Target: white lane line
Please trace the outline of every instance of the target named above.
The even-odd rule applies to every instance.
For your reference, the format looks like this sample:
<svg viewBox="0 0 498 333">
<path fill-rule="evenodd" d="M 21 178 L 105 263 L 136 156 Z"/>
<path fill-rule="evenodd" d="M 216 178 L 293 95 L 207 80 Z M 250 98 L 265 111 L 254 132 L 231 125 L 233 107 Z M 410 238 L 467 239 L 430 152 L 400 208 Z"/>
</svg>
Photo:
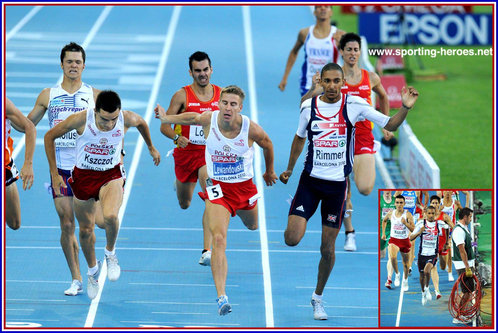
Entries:
<svg viewBox="0 0 498 333">
<path fill-rule="evenodd" d="M 10 38 L 16 34 L 37 12 L 41 10 L 43 6 L 36 6 L 30 10 L 6 35 L 6 42 L 8 42 Z"/>
<path fill-rule="evenodd" d="M 90 31 L 84 41 L 81 45 L 86 50 L 88 46 L 93 39 L 103 23 L 109 14 L 113 6 L 106 6 L 101 13 L 92 27 Z M 19 142 L 14 149 L 12 157 L 15 160 L 18 155 L 24 147 L 25 143 L 25 138 L 24 134 L 22 138 Z M 57 84 L 61 83 L 63 78 L 63 74 L 62 73 L 57 82 Z M 13 94 L 9 95 L 10 96 Z"/>
<path fill-rule="evenodd" d="M 183 315 L 208 315 L 213 313 L 199 313 L 181 312 L 150 312 L 153 314 L 160 314 Z"/>
<path fill-rule="evenodd" d="M 264 188 L 262 180 L 262 151 L 256 144 L 254 157 L 255 173 L 255 180 L 258 191 L 262 196 L 258 201 L 258 209 L 259 231 L 261 242 L 261 254 L 263 274 L 266 322 L 266 327 L 274 327 L 274 319 L 272 293 L 271 276 L 269 260 L 268 241 L 266 226 L 266 218 L 264 194 Z M 252 35 L 250 16 L 250 10 L 248 6 L 242 6 L 245 42 L 246 58 L 247 68 L 251 119 L 258 124 L 257 100 L 256 95 L 255 73 L 253 52 Z"/>
<path fill-rule="evenodd" d="M 160 61 L 151 94 L 149 100 L 148 107 L 144 119 L 148 125 L 152 117 L 154 105 L 157 100 L 157 97 L 167 61 L 170 52 L 173 39 L 175 33 L 181 10 L 181 6 L 175 6 L 172 15 L 165 40 Z M 131 186 L 137 170 L 144 142 L 140 135 L 137 139 L 137 144 L 134 153 L 129 173 L 124 190 L 123 202 L 119 212 L 119 226 L 120 228 L 131 190 Z M 93 325 L 101 296 L 104 285 L 106 280 L 105 276 L 107 271 L 107 266 L 104 260 L 100 275 L 105 278 L 99 278 L 99 291 L 95 299 L 92 300 L 84 327 L 93 327 Z M 153 161 L 147 161 L 150 163 Z"/>
<path fill-rule="evenodd" d="M 324 305 L 325 308 L 341 308 L 358 309 L 373 309 L 377 310 L 378 308 L 377 306 L 373 307 L 361 306 L 340 306 Z M 310 306 L 310 304 L 306 304 L 308 305 L 296 305 L 299 307 L 309 308 Z"/>
<path fill-rule="evenodd" d="M 139 285 L 158 286 L 173 286 L 178 287 L 176 286 L 191 287 L 213 287 L 216 285 L 212 284 L 187 284 L 167 283 L 156 283 L 136 282 L 131 282 L 128 284 L 135 285 Z M 239 287 L 239 285 L 226 285 L 226 287 Z"/>
<path fill-rule="evenodd" d="M 124 303 L 141 304 L 159 304 L 178 305 L 201 305 L 212 306 L 212 302 L 207 303 L 203 302 L 178 302 L 158 301 L 138 301 L 134 300 L 136 301 L 124 301 Z M 237 306 L 240 304 L 231 303 L 231 305 L 233 305 Z"/>
<path fill-rule="evenodd" d="M 18 301 L 29 302 L 39 303 L 40 302 L 66 302 L 66 300 L 50 299 L 35 299 L 37 300 L 31 299 L 6 299 L 7 302 L 14 302 Z"/>
<path fill-rule="evenodd" d="M 402 287 L 400 289 L 400 294 L 398 306 L 397 312 L 396 321 L 395 327 L 399 327 L 400 323 L 400 321 L 402 309 L 404 295 L 404 291 Z M 403 280 L 404 278 L 404 272 L 403 274 Z"/>
<path fill-rule="evenodd" d="M 203 323 L 196 325 L 195 323 L 173 322 L 165 322 L 145 321 L 120 321 L 123 323 L 129 323 L 148 324 L 152 326 L 146 326 L 149 327 L 156 327 L 151 325 L 154 324 L 163 326 L 166 325 L 185 325 L 184 327 L 194 328 L 199 327 L 207 327 L 212 326 L 216 327 L 223 326 L 240 326 L 240 324 L 236 323 Z"/>
<path fill-rule="evenodd" d="M 348 287 L 344 286 L 342 287 L 325 287 L 325 289 L 336 290 L 358 290 L 369 291 L 373 291 L 377 292 L 378 290 L 378 288 L 372 288 L 354 287 Z M 315 286 L 298 286 L 295 288 L 300 289 L 314 289 L 317 287 Z"/>
</svg>

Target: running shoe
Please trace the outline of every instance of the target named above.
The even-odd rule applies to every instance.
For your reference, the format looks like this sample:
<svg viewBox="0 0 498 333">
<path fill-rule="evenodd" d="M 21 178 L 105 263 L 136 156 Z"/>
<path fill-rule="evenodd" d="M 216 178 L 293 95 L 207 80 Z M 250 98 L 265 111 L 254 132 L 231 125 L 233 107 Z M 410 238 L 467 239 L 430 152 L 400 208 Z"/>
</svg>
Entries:
<svg viewBox="0 0 498 333">
<path fill-rule="evenodd" d="M 226 315 L 232 311 L 231 305 L 230 305 L 228 301 L 228 297 L 226 295 L 222 295 L 216 299 L 218 306 L 218 311 L 219 315 L 223 316 Z"/>
<path fill-rule="evenodd" d="M 405 292 L 409 290 L 408 281 L 408 279 L 403 279 L 402 286 L 402 290 L 405 291 Z"/>
<path fill-rule="evenodd" d="M 431 301 L 432 300 L 432 296 L 429 288 L 427 288 L 425 289 L 426 295 L 426 297 L 427 301 Z"/>
<path fill-rule="evenodd" d="M 448 279 L 451 283 L 452 281 L 453 283 L 454 279 L 452 272 L 448 272 Z"/>
<path fill-rule="evenodd" d="M 442 297 L 441 293 L 437 290 L 435 290 L 436 299 L 440 299 Z"/>
<path fill-rule="evenodd" d="M 391 279 L 387 279 L 386 284 L 385 282 L 385 287 L 389 289 L 392 289 L 392 281 Z"/>
<path fill-rule="evenodd" d="M 118 265 L 118 260 L 116 255 L 105 255 L 105 259 L 107 264 L 107 274 L 109 281 L 116 281 L 119 279 L 121 270 L 119 264 Z"/>
<path fill-rule="evenodd" d="M 322 300 L 318 300 L 313 298 L 311 300 L 311 304 L 313 307 L 314 320 L 326 320 L 329 318 L 328 317 L 324 309 L 322 302 Z"/>
<path fill-rule="evenodd" d="M 395 273 L 395 277 L 394 283 L 395 287 L 399 287 L 400 285 L 400 273 L 396 273 L 398 274 Z"/>
<path fill-rule="evenodd" d="M 64 294 L 68 296 L 75 296 L 83 293 L 82 282 L 81 282 L 78 280 L 73 280 L 71 285 L 70 288 L 64 291 Z"/>
<path fill-rule="evenodd" d="M 202 254 L 199 260 L 199 264 L 205 266 L 210 266 L 211 256 L 211 251 L 208 250 L 203 253 Z"/>
<path fill-rule="evenodd" d="M 422 305 L 425 306 L 427 302 L 426 295 L 425 291 L 423 292 L 422 293 Z"/>
<path fill-rule="evenodd" d="M 349 251 L 356 251 L 357 249 L 355 239 L 355 233 L 348 233 L 346 236 L 344 248 L 344 250 Z"/>
<path fill-rule="evenodd" d="M 97 295 L 99 290 L 98 279 L 101 271 L 102 263 L 101 261 L 97 261 L 98 269 L 96 273 L 92 275 L 88 275 L 87 294 L 90 299 L 94 299 Z"/>
</svg>

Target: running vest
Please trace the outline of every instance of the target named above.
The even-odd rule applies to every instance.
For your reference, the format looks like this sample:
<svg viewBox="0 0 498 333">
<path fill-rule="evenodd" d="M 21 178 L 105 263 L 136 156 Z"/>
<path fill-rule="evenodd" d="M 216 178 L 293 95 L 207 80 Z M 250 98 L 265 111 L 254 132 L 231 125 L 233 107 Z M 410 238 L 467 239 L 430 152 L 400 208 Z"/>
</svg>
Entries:
<svg viewBox="0 0 498 333">
<path fill-rule="evenodd" d="M 474 252 L 472 248 L 472 241 L 471 236 L 469 231 L 458 222 L 455 227 L 455 231 L 458 228 L 462 229 L 465 233 L 465 241 L 464 245 L 466 254 L 467 254 L 469 264 L 470 268 L 474 266 L 474 262 L 475 256 Z M 460 252 L 455 242 L 452 240 L 453 254 L 452 258 L 455 265 L 455 268 L 460 269 L 465 268 L 461 257 Z"/>
<path fill-rule="evenodd" d="M 423 222 L 425 228 L 421 235 L 421 239 L 418 254 L 425 256 L 432 256 L 437 255 L 439 247 L 439 236 L 438 238 L 439 230 L 438 221 L 429 222 L 424 219 Z"/>
<path fill-rule="evenodd" d="M 381 195 L 380 200 L 380 221 L 382 222 L 384 218 L 389 212 L 395 210 L 394 200 L 393 196 L 391 199 L 392 199 L 390 203 L 386 203 L 384 199 L 383 195 Z M 385 230 L 386 236 L 390 236 L 391 225 L 391 221 L 387 220 L 386 228 Z M 380 225 L 380 234 L 382 231 L 382 223 Z"/>
<path fill-rule="evenodd" d="M 445 213 L 449 216 L 453 223 L 457 220 L 456 219 L 455 199 L 453 199 L 452 202 L 453 203 L 449 206 L 444 206 L 444 199 L 441 204 L 442 206 L 442 207 L 441 211 Z"/>
<path fill-rule="evenodd" d="M 246 181 L 253 178 L 254 173 L 252 164 L 254 151 L 254 147 L 249 147 L 249 141 L 248 137 L 249 133 L 250 121 L 248 117 L 241 115 L 243 120 L 240 133 L 233 139 L 225 138 L 218 127 L 218 119 L 219 111 L 213 111 L 211 118 L 211 122 L 209 134 L 206 140 L 206 144 L 205 157 L 208 176 L 212 179 L 223 182 L 236 183 Z"/>
<path fill-rule="evenodd" d="M 310 120 L 307 126 L 308 144 L 307 154 L 305 160 L 305 169 L 312 177 L 332 181 L 344 181 L 352 170 L 354 154 L 354 127 L 348 119 L 347 110 L 347 95 L 342 94 L 342 104 L 339 110 L 336 114 L 329 117 L 323 116 L 318 109 L 317 104 L 318 97 L 312 97 L 311 106 Z"/>
<path fill-rule="evenodd" d="M 100 131 L 95 124 L 95 110 L 92 108 L 87 111 L 86 124 L 83 133 L 77 139 L 77 155 L 76 164 L 77 168 L 98 171 L 105 171 L 111 169 L 115 166 L 120 163 L 121 155 L 122 143 L 124 132 L 124 118 L 122 110 L 119 114 L 118 119 L 113 129 L 109 131 Z"/>
<path fill-rule="evenodd" d="M 337 31 L 337 27 L 331 25 L 331 30 L 328 36 L 322 39 L 316 38 L 313 33 L 314 25 L 309 27 L 309 31 L 304 43 L 304 49 L 305 57 L 301 72 L 300 88 L 308 90 L 311 87 L 313 75 L 318 71 L 319 73 L 323 67 L 328 63 L 337 63 L 340 56 L 336 43 L 333 37 L 334 33 Z"/>
<path fill-rule="evenodd" d="M 69 116 L 77 112 L 95 107 L 92 87 L 88 84 L 82 83 L 81 88 L 71 95 L 63 89 L 60 84 L 50 89 L 50 97 L 47 111 L 50 129 L 64 120 Z M 71 170 L 75 164 L 76 158 L 76 141 L 77 135 L 76 130 L 71 130 L 55 140 L 56 152 L 56 158 L 57 168 L 67 170 Z"/>
<path fill-rule="evenodd" d="M 357 85 L 352 85 L 345 81 L 343 87 L 341 88 L 341 92 L 346 93 L 350 95 L 358 96 L 364 99 L 368 104 L 372 105 L 371 94 L 372 93 L 371 88 L 369 76 L 369 72 L 365 69 L 361 69 L 362 75 L 361 81 Z M 355 123 L 356 129 L 365 129 L 369 131 L 373 130 L 373 123 L 368 120 L 364 120 Z"/>
<path fill-rule="evenodd" d="M 400 216 L 402 217 L 396 217 L 396 211 L 394 211 L 391 215 L 391 238 L 404 239 L 408 238 L 410 230 L 400 221 L 404 218 L 406 222 L 407 221 L 407 217 L 406 216 L 407 210 L 404 210 L 402 215 Z"/>
<path fill-rule="evenodd" d="M 186 109 L 182 112 L 193 112 L 201 114 L 206 111 L 214 111 L 219 110 L 218 105 L 221 89 L 219 86 L 213 85 L 213 97 L 208 101 L 204 102 L 199 100 L 194 91 L 191 85 L 183 87 L 186 94 Z M 198 150 L 205 149 L 206 140 L 204 134 L 202 126 L 198 125 L 177 125 L 175 127 L 175 133 L 179 134 L 189 139 L 190 143 L 184 148 L 181 150 Z"/>
<path fill-rule="evenodd" d="M 5 139 L 4 160 L 4 165 L 7 166 L 10 162 L 12 158 L 13 148 L 13 140 L 10 136 L 11 130 L 11 125 L 10 120 L 5 117 Z"/>
<path fill-rule="evenodd" d="M 405 202 L 404 209 L 408 210 L 413 216 L 415 213 L 416 207 L 416 203 L 417 199 L 415 191 L 404 191 L 400 194 L 403 195 L 405 198 Z"/>
</svg>

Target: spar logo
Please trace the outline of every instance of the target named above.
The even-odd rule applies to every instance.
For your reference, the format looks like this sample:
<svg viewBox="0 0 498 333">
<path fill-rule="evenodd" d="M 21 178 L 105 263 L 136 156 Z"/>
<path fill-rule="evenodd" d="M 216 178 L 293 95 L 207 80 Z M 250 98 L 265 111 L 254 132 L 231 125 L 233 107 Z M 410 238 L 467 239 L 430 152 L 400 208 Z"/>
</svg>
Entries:
<svg viewBox="0 0 498 333">
<path fill-rule="evenodd" d="M 315 140 L 314 142 L 314 146 L 316 147 L 323 148 L 321 147 L 329 148 L 333 148 L 344 147 L 346 143 L 346 141 L 344 140 Z"/>
<path fill-rule="evenodd" d="M 238 158 L 235 156 L 226 156 L 214 155 L 211 157 L 212 161 L 212 162 L 219 163 L 234 163 L 238 161 Z"/>
</svg>

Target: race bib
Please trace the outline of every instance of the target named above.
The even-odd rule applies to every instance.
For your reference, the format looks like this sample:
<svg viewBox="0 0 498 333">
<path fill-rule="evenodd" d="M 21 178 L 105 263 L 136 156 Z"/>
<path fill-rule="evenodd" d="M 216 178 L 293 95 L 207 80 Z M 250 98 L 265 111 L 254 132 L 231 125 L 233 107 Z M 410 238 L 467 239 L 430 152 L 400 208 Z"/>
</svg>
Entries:
<svg viewBox="0 0 498 333">
<path fill-rule="evenodd" d="M 55 140 L 55 146 L 59 148 L 72 148 L 76 147 L 76 139 L 78 134 L 77 134 L 76 130 L 72 130 L 72 131 L 67 132 L 63 135 Z"/>
<path fill-rule="evenodd" d="M 201 145 L 205 145 L 206 141 L 204 135 L 203 127 L 199 125 L 191 125 L 190 127 L 189 136 L 189 140 L 192 144 Z"/>
<path fill-rule="evenodd" d="M 223 197 L 223 195 L 220 184 L 216 184 L 216 185 L 206 187 L 206 189 L 208 196 L 209 200 L 213 200 L 218 199 Z"/>
</svg>

